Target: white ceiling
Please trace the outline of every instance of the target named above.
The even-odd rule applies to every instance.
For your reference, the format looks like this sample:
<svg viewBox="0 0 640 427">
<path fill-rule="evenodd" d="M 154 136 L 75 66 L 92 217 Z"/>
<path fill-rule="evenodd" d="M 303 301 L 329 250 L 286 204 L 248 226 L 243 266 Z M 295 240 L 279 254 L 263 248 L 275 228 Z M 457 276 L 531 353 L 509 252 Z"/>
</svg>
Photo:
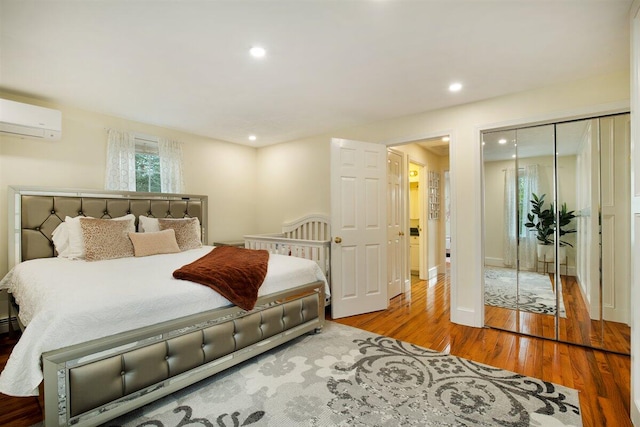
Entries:
<svg viewBox="0 0 640 427">
<path fill-rule="evenodd" d="M 412 1 L 392 0 L 190 1 L 58 1 L 0 0 L 0 90 L 241 144 L 262 146 L 335 131 L 347 127 L 397 117 L 626 69 L 629 59 L 628 11 L 632 0 L 468 0 Z M 267 56 L 258 61 L 247 54 L 253 44 L 267 48 Z M 450 93 L 447 88 L 452 81 L 461 81 L 465 87 L 458 93 Z M 255 142 L 248 141 L 248 134 L 258 135 Z"/>
</svg>

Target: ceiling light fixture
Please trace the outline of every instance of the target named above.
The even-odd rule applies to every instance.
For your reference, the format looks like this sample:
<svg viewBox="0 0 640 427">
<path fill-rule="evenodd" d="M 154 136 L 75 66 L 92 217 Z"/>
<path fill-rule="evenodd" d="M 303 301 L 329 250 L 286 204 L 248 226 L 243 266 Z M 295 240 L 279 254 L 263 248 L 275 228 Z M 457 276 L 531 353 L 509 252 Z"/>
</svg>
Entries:
<svg viewBox="0 0 640 427">
<path fill-rule="evenodd" d="M 256 135 L 249 135 L 248 139 L 251 141 L 256 141 L 257 138 Z"/>
<path fill-rule="evenodd" d="M 506 144 L 507 142 L 507 140 L 503 138 L 501 139 L 499 139 L 498 142 L 500 144 Z"/>
<path fill-rule="evenodd" d="M 249 51 L 252 56 L 256 58 L 261 58 L 265 56 L 266 55 L 266 51 L 264 48 L 257 46 L 253 46 Z"/>
<path fill-rule="evenodd" d="M 458 82 L 456 82 L 449 85 L 449 91 L 453 92 L 457 92 L 461 90 L 462 88 L 462 84 Z"/>
<path fill-rule="evenodd" d="M 450 137 L 448 136 L 444 136 L 443 138 L 442 136 L 442 141 L 444 142 L 448 142 L 450 141 Z"/>
</svg>

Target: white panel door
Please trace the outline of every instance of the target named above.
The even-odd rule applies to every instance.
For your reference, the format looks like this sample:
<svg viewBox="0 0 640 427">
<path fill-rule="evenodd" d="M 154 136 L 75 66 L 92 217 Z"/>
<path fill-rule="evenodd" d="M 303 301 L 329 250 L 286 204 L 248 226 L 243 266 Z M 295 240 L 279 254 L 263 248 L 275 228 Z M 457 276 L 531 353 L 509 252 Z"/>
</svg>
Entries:
<svg viewBox="0 0 640 427">
<path fill-rule="evenodd" d="M 630 173 L 629 169 L 630 147 L 630 116 L 625 114 L 600 119 L 600 132 L 601 150 L 600 163 L 601 167 L 602 251 L 602 297 L 603 319 L 618 322 L 629 324 L 630 296 L 630 260 L 627 255 L 630 245 Z"/>
<path fill-rule="evenodd" d="M 390 299 L 400 294 L 404 280 L 404 271 L 406 270 L 405 251 L 407 244 L 403 223 L 404 213 L 403 205 L 404 207 L 403 164 L 403 157 L 401 153 L 389 149 L 387 156 L 387 228 L 388 288 L 388 298 Z"/>
<path fill-rule="evenodd" d="M 332 297 L 331 301 L 332 317 L 337 318 L 386 309 L 388 305 L 387 289 L 386 212 L 386 178 L 387 164 L 386 147 L 382 145 L 341 139 L 331 139 L 331 185 L 332 277 Z"/>
</svg>

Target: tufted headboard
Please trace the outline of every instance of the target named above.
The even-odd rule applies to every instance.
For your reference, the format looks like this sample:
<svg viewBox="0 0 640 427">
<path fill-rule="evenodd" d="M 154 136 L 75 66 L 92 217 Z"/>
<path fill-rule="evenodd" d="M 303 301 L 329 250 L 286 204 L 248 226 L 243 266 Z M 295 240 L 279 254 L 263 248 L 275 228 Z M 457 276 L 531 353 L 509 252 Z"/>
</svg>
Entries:
<svg viewBox="0 0 640 427">
<path fill-rule="evenodd" d="M 25 187 L 9 186 L 9 227 L 8 231 L 9 243 L 9 268 L 20 262 L 32 259 L 56 256 L 51 236 L 56 227 L 68 216 L 73 217 L 81 215 L 97 218 L 113 218 L 123 216 L 130 213 L 136 215 L 136 228 L 139 214 L 159 218 L 171 218 L 198 217 L 202 228 L 203 243 L 207 245 L 207 196 L 160 193 L 146 193 L 75 189 L 55 189 L 35 187 Z"/>
</svg>

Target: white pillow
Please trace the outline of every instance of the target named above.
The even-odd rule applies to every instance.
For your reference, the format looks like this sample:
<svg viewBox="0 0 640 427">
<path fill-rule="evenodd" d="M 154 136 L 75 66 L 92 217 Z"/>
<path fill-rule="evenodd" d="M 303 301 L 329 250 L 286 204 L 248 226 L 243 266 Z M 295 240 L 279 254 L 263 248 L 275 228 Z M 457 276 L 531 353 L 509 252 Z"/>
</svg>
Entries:
<svg viewBox="0 0 640 427">
<path fill-rule="evenodd" d="M 52 234 L 52 240 L 59 257 L 68 257 L 67 253 L 69 249 L 69 241 L 68 224 L 65 222 L 61 222 L 54 230 Z"/>
<path fill-rule="evenodd" d="M 84 242 L 81 225 L 80 224 L 80 218 L 92 218 L 90 217 L 79 216 L 72 218 L 68 216 L 64 218 L 67 225 L 69 240 L 69 246 L 64 257 L 72 259 L 84 259 L 85 255 Z M 125 221 L 131 221 L 128 227 L 128 231 L 135 232 L 135 217 L 132 213 L 124 216 L 112 219 L 112 220 Z"/>
<path fill-rule="evenodd" d="M 144 216 L 140 214 L 139 219 L 139 232 L 158 232 L 160 231 L 158 219 Z"/>
</svg>

